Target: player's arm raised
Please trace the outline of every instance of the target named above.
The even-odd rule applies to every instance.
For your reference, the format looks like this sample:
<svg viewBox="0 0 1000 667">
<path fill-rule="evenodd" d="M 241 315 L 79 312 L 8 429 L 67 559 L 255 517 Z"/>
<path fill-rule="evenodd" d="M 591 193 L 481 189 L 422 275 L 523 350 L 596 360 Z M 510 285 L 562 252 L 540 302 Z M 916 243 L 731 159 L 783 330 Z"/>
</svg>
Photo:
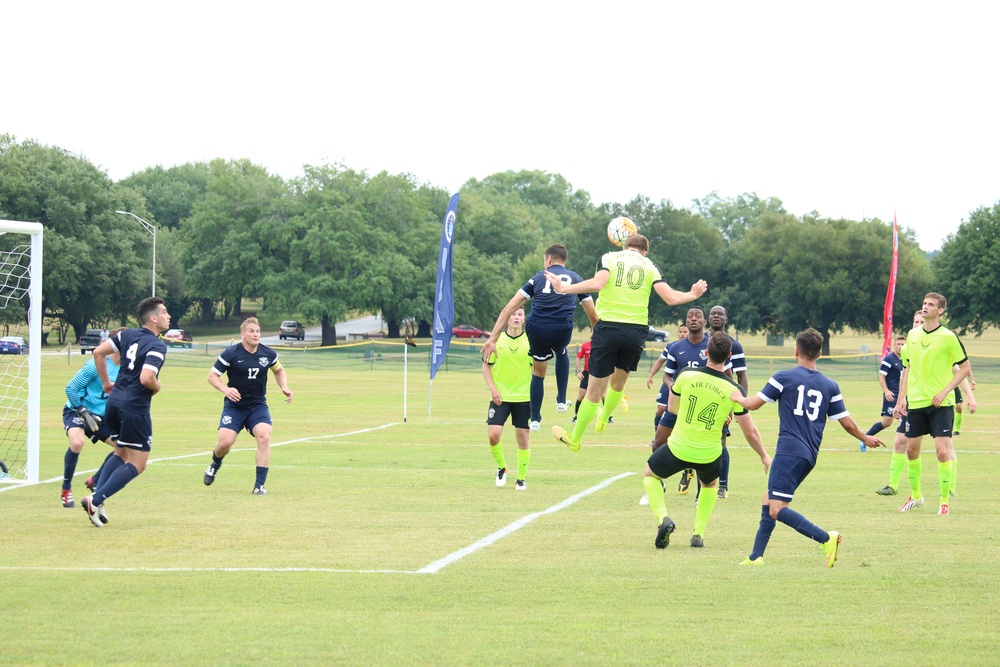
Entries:
<svg viewBox="0 0 1000 667">
<path fill-rule="evenodd" d="M 550 285 L 553 290 L 561 294 L 579 294 L 593 292 L 598 292 L 606 285 L 610 275 L 609 271 L 605 269 L 601 269 L 591 278 L 578 283 L 571 284 L 562 282 L 558 275 L 545 270 L 544 274 Z"/>
<path fill-rule="evenodd" d="M 690 290 L 686 292 L 681 292 L 672 288 L 665 282 L 658 282 L 653 285 L 653 289 L 664 302 L 671 306 L 676 306 L 693 301 L 703 295 L 707 290 L 707 282 L 704 280 L 700 280 L 693 284 Z"/>
</svg>

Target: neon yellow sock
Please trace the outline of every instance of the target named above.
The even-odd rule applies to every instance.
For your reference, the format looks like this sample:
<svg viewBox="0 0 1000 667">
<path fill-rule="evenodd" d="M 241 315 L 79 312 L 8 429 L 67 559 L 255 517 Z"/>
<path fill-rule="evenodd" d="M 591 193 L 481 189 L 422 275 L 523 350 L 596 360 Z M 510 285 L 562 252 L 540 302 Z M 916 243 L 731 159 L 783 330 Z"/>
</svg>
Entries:
<svg viewBox="0 0 1000 667">
<path fill-rule="evenodd" d="M 951 464 L 952 464 L 951 471 L 951 485 L 949 491 L 957 493 L 957 459 L 952 459 Z"/>
<path fill-rule="evenodd" d="M 952 460 L 945 462 L 938 462 L 938 470 L 940 494 L 939 504 L 947 504 L 949 492 L 951 488 L 952 466 Z"/>
<path fill-rule="evenodd" d="M 498 468 L 506 468 L 505 460 L 502 443 L 502 441 L 496 445 L 490 445 L 490 452 L 497 464 Z"/>
<path fill-rule="evenodd" d="M 954 418 L 953 433 L 957 433 L 961 430 L 962 422 L 965 414 L 956 412 Z"/>
<path fill-rule="evenodd" d="M 603 408 L 599 417 L 599 422 L 606 423 L 620 403 L 623 395 L 623 391 L 617 391 L 609 388 L 605 397 Z"/>
<path fill-rule="evenodd" d="M 903 470 L 906 465 L 907 458 L 905 453 L 899 453 L 893 452 L 891 459 L 890 468 L 889 486 L 894 490 L 898 490 L 899 484 Z"/>
<path fill-rule="evenodd" d="M 707 524 L 716 503 L 718 490 L 717 488 L 709 488 L 704 486 L 699 490 L 695 515 L 694 528 L 694 534 L 704 537 Z"/>
<path fill-rule="evenodd" d="M 581 403 L 577 416 L 577 420 L 569 438 L 575 442 L 582 442 L 582 437 L 586 430 L 597 414 L 598 404 L 592 402 L 585 398 Z"/>
<path fill-rule="evenodd" d="M 907 474 L 911 489 L 911 497 L 916 500 L 923 498 L 921 484 L 922 466 L 922 462 L 919 455 L 917 459 L 907 459 Z"/>
<path fill-rule="evenodd" d="M 529 465 L 531 449 L 519 449 L 517 451 L 518 470 L 517 479 L 524 480 L 526 479 L 526 473 Z"/>
<path fill-rule="evenodd" d="M 664 489 L 659 478 L 652 476 L 645 476 L 643 479 L 643 485 L 646 492 L 650 508 L 654 514 L 658 526 L 667 515 L 667 511 L 665 501 L 665 494 Z"/>
</svg>

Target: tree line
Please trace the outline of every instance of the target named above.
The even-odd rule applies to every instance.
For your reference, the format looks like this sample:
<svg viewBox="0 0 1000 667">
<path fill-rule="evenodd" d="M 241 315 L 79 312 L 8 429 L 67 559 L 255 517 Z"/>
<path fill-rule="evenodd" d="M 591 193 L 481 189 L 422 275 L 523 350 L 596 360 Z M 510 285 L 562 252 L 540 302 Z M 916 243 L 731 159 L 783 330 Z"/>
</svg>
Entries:
<svg viewBox="0 0 1000 667">
<path fill-rule="evenodd" d="M 336 344 L 335 323 L 356 312 L 380 313 L 392 338 L 411 325 L 417 336 L 430 337 L 441 220 L 451 193 L 404 174 L 370 174 L 337 164 L 305 165 L 301 176 L 286 180 L 249 161 L 219 159 L 165 168 L 157 165 L 115 182 L 85 158 L 60 148 L 0 135 L 0 218 L 40 222 L 45 227 L 43 313 L 58 326 L 60 342 L 72 331 L 76 339 L 93 323 L 125 323 L 150 287 L 152 237 L 132 218 L 115 212 L 126 210 L 157 225 L 156 287 L 178 322 L 238 318 L 242 299 L 260 299 L 266 310 L 322 324 L 323 344 Z M 878 220 L 827 219 L 814 213 L 799 217 L 787 212 L 779 199 L 747 194 L 727 199 L 714 192 L 684 208 L 638 195 L 627 203 L 596 203 L 560 175 L 537 171 L 507 171 L 462 185 L 453 261 L 456 322 L 489 327 L 510 296 L 541 267 L 544 248 L 558 240 L 570 249 L 568 267 L 589 278 L 601 255 L 613 249 L 605 235 L 606 222 L 617 215 L 629 215 L 650 240 L 650 256 L 673 286 L 683 289 L 701 277 L 711 285 L 705 301 L 727 306 L 732 327 L 752 333 L 790 334 L 811 325 L 828 337 L 849 327 L 864 334 L 880 331 L 892 249 L 892 224 Z M 910 232 L 901 232 L 895 312 L 906 321 L 928 290 L 947 294 L 952 326 L 977 332 L 1000 321 L 997 272 L 1000 267 L 1000 203 L 973 212 L 931 261 Z M 685 313 L 653 300 L 651 322 L 677 322 Z"/>
</svg>

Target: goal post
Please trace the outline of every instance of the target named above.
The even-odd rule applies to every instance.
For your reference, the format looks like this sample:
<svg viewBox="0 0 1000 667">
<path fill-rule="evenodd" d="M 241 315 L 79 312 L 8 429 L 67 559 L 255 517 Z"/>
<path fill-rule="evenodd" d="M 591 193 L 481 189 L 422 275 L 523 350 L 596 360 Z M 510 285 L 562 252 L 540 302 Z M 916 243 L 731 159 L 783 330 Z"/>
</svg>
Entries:
<svg viewBox="0 0 1000 667">
<path fill-rule="evenodd" d="M 0 220 L 0 334 L 8 340 L 0 348 L 0 388 L 0 459 L 7 471 L 0 470 L 0 483 L 38 483 L 40 474 L 39 456 L 40 394 L 42 327 L 42 248 L 43 226 L 36 222 Z M 20 345 L 21 338 L 27 343 L 27 355 Z"/>
</svg>

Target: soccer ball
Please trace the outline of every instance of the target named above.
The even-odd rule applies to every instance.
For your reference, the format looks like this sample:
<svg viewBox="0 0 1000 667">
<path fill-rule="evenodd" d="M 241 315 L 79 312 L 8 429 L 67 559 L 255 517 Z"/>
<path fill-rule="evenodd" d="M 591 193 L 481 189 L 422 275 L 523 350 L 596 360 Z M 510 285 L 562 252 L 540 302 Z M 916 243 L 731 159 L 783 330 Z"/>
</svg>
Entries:
<svg viewBox="0 0 1000 667">
<path fill-rule="evenodd" d="M 612 243 L 617 246 L 622 247 L 630 235 L 637 233 L 637 228 L 634 222 L 628 217 L 620 216 L 611 220 L 607 227 L 607 236 Z"/>
</svg>

